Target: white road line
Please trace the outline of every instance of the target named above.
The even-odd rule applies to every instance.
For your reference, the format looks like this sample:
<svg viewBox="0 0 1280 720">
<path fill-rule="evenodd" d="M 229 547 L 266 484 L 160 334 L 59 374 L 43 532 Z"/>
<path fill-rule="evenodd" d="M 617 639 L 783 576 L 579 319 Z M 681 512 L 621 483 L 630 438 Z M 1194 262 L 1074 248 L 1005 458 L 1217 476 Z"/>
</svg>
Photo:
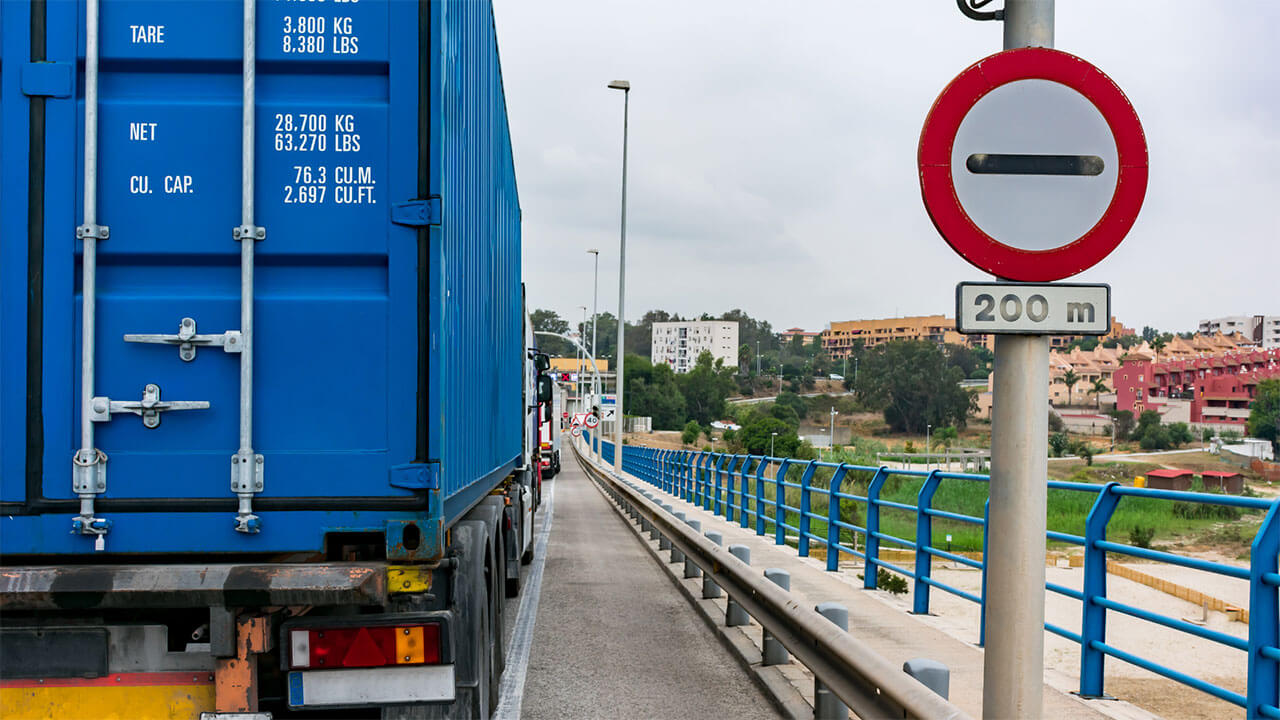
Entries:
<svg viewBox="0 0 1280 720">
<path fill-rule="evenodd" d="M 498 706 L 493 716 L 497 720 L 520 720 L 522 702 L 541 588 L 549 534 L 553 524 L 555 485 L 553 481 L 545 497 L 545 517 L 534 543 L 534 557 L 523 591 L 509 650 L 509 660 L 500 684 L 500 696 Z"/>
</svg>

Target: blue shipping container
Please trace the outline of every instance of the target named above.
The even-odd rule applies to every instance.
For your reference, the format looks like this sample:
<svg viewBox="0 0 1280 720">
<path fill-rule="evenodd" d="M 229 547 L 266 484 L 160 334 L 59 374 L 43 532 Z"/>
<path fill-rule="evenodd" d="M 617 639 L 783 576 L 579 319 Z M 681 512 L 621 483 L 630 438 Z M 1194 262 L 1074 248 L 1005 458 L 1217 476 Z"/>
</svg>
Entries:
<svg viewBox="0 0 1280 720">
<path fill-rule="evenodd" d="M 101 0 L 97 78 L 90 77 L 87 3 L 7 0 L 0 4 L 0 427 L 0 545 L 6 555 L 94 553 L 95 535 L 72 532 L 81 503 L 72 480 L 86 481 L 97 519 L 109 521 L 105 553 L 322 552 L 327 532 L 385 532 L 390 557 L 427 558 L 438 552 L 444 529 L 519 465 L 522 445 L 522 327 L 520 217 L 491 5 L 483 1 L 258 2 L 254 73 L 244 73 L 242 4 L 223 0 Z M 242 226 L 264 235 L 253 244 L 251 431 L 242 437 L 242 329 Z M 86 264 L 95 267 L 91 410 L 94 453 L 82 454 L 82 332 Z M 247 179 L 241 172 L 245 76 L 254 77 L 252 159 Z M 96 175 L 86 178 L 86 110 L 97 110 L 97 128 Z M 238 489 L 261 522 L 237 529 Z M 237 461 L 256 464 L 261 473 L 236 474 Z M 84 261 L 89 241 L 97 261 Z"/>
</svg>

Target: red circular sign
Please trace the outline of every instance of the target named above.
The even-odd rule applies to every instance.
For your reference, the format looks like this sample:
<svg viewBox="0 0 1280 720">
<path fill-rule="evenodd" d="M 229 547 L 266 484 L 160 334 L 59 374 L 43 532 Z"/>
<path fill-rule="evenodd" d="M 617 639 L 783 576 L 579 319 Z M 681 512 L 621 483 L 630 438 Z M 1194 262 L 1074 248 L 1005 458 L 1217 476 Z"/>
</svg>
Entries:
<svg viewBox="0 0 1280 720">
<path fill-rule="evenodd" d="M 1135 110 L 1115 83 L 1097 68 L 1082 59 L 1060 51 L 1044 48 L 1021 48 L 993 54 L 964 70 L 942 91 L 927 116 L 919 141 L 918 160 L 923 201 L 935 227 L 952 248 L 973 265 L 1004 279 L 1034 282 L 1053 281 L 1074 275 L 1098 263 L 1115 248 L 1131 228 L 1143 203 L 1148 179 L 1148 161 L 1145 137 Z M 1084 96 L 1100 113 L 1115 140 L 1118 169 L 1114 193 L 1102 216 L 1086 233 L 1065 244 L 1045 250 L 1029 250 L 1000 242 L 983 230 L 962 206 L 953 175 L 953 148 L 962 122 L 978 101 L 999 87 L 1021 80 L 1046 80 L 1066 86 Z"/>
</svg>

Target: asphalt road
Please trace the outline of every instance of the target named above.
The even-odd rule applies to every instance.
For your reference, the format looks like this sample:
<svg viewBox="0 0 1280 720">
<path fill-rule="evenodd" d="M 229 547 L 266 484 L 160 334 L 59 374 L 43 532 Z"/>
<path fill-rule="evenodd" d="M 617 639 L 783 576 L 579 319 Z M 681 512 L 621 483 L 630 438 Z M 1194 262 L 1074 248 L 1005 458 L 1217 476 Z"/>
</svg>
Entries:
<svg viewBox="0 0 1280 720">
<path fill-rule="evenodd" d="M 649 553 L 569 456 L 555 481 L 554 512 L 522 690 L 519 694 L 519 709 L 506 715 L 530 720 L 572 718 L 777 718 L 777 711 L 693 611 Z M 506 618 L 509 634 L 516 632 L 520 602 L 508 601 Z M 518 665 L 508 652 L 508 673 L 519 673 Z"/>
</svg>

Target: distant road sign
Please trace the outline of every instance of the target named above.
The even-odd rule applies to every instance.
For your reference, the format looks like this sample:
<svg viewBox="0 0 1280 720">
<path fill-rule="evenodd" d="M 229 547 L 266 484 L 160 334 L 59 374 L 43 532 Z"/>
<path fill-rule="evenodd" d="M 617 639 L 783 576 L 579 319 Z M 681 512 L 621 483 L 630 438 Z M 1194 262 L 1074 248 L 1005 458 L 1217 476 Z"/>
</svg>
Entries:
<svg viewBox="0 0 1280 720">
<path fill-rule="evenodd" d="M 1148 179 L 1147 144 L 1136 111 L 1113 81 L 1094 66 L 1074 55 L 1046 48 L 1030 47 L 998 52 L 967 68 L 942 91 L 927 116 L 919 141 L 918 160 L 923 201 L 936 228 L 955 251 L 975 266 L 1004 279 L 1044 282 L 1068 277 L 1095 265 L 1110 253 L 1130 230 L 1143 203 Z"/>
<path fill-rule="evenodd" d="M 616 405 L 606 405 L 601 408 L 601 420 L 606 421 L 611 421 L 615 420 L 616 414 Z"/>
<path fill-rule="evenodd" d="M 580 427 L 574 426 L 571 430 L 571 436 L 575 438 L 581 436 L 581 431 Z"/>
<path fill-rule="evenodd" d="M 584 423 L 587 428 L 593 429 L 599 425 L 600 421 L 594 414 L 587 413 L 584 417 Z"/>
<path fill-rule="evenodd" d="M 1050 335 L 1054 334 L 1105 335 L 1110 331 L 1110 286 L 1105 284 L 1084 284 L 1064 283 L 1042 284 L 980 282 L 962 282 L 957 285 L 956 298 L 957 330 L 962 333 Z"/>
</svg>

